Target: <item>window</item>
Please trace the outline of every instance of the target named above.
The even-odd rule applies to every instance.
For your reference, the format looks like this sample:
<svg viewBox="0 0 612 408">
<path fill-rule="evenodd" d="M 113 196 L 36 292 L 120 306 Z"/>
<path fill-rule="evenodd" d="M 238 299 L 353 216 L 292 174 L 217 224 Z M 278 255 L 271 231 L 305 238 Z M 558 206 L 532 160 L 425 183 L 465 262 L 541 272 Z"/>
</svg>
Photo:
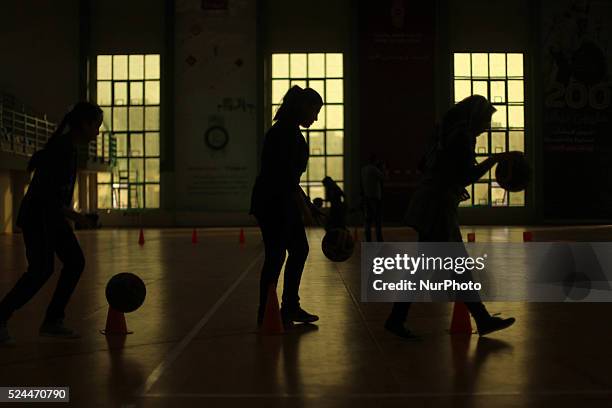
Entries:
<svg viewBox="0 0 612 408">
<path fill-rule="evenodd" d="M 126 209 L 137 208 L 159 208 L 160 202 L 160 55 L 98 55 L 97 60 L 97 102 L 104 111 L 104 121 L 101 133 L 112 132 L 116 140 L 117 159 L 112 173 L 99 173 L 97 177 L 98 185 L 98 207 Z"/>
<path fill-rule="evenodd" d="M 476 149 L 477 161 L 482 162 L 493 153 L 515 150 L 525 151 L 524 87 L 523 54 L 517 53 L 455 53 L 454 58 L 454 103 L 458 102 L 471 95 L 478 94 L 487 97 L 498 111 L 492 117 L 491 129 L 477 138 Z M 462 206 L 484 206 L 503 207 L 512 206 L 519 207 L 525 205 L 524 192 L 508 193 L 495 182 L 495 166 L 478 181 L 468 188 L 472 199 L 461 203 Z"/>
<path fill-rule="evenodd" d="M 317 120 L 309 129 L 302 129 L 309 145 L 310 157 L 307 171 L 302 175 L 301 184 L 305 192 L 312 198 L 325 197 L 324 189 L 321 181 L 326 176 L 331 176 L 343 189 L 344 175 L 344 104 L 343 55 L 339 53 L 294 53 L 290 54 L 272 54 L 271 84 L 272 118 L 282 102 L 282 98 L 291 86 L 296 85 L 313 88 L 322 96 L 324 103 Z"/>
</svg>

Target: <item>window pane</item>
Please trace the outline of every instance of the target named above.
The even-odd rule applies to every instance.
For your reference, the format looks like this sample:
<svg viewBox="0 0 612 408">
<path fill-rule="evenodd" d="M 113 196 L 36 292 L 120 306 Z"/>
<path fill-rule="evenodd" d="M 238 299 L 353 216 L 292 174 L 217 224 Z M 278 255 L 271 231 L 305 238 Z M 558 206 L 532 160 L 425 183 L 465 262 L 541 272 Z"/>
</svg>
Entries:
<svg viewBox="0 0 612 408">
<path fill-rule="evenodd" d="M 141 133 L 133 133 L 131 134 L 130 135 L 130 156 L 133 157 L 142 157 L 144 153 L 143 146 L 143 134 Z"/>
<path fill-rule="evenodd" d="M 328 131 L 326 135 L 327 137 L 327 154 L 343 154 L 344 139 L 343 135 L 343 131 Z"/>
<path fill-rule="evenodd" d="M 477 137 L 476 141 L 475 152 L 478 154 L 487 154 L 488 152 L 488 133 L 484 133 Z"/>
<path fill-rule="evenodd" d="M 144 186 L 142 185 L 131 185 L 129 190 L 130 192 L 130 208 L 142 208 L 143 206 L 143 198 Z"/>
<path fill-rule="evenodd" d="M 507 204 L 507 194 L 505 190 L 501 188 L 497 187 L 492 187 L 491 191 L 492 195 L 492 205 L 495 206 L 506 206 Z"/>
<path fill-rule="evenodd" d="M 484 181 L 488 182 L 490 178 L 490 171 L 488 171 L 478 180 L 480 181 Z M 476 159 L 477 163 L 481 163 L 485 161 L 486 159 L 486 157 L 477 157 Z"/>
<path fill-rule="evenodd" d="M 524 82 L 521 80 L 508 80 L 508 102 L 524 102 Z"/>
<path fill-rule="evenodd" d="M 343 77 L 343 55 L 340 53 L 327 53 L 326 56 L 326 77 Z"/>
<path fill-rule="evenodd" d="M 145 181 L 150 182 L 159 182 L 160 178 L 160 172 L 159 159 L 146 159 L 145 162 L 146 163 L 145 174 L 146 176 Z"/>
<path fill-rule="evenodd" d="M 524 110 L 523 106 L 509 106 L 508 109 L 509 127 L 524 128 Z"/>
<path fill-rule="evenodd" d="M 112 108 L 110 107 L 101 107 L 101 108 L 103 112 L 103 125 L 104 129 L 109 131 L 113 130 L 112 125 Z"/>
<path fill-rule="evenodd" d="M 130 82 L 130 104 L 135 105 L 142 105 L 143 103 L 143 82 L 137 81 L 133 82 Z"/>
<path fill-rule="evenodd" d="M 324 132 L 309 132 L 309 143 L 310 155 L 325 155 L 324 144 Z"/>
<path fill-rule="evenodd" d="M 296 85 L 302 88 L 305 88 L 307 83 L 306 80 L 293 80 L 290 82 L 290 86 L 292 87 Z"/>
<path fill-rule="evenodd" d="M 308 77 L 319 77 L 321 78 L 325 76 L 325 58 L 324 54 L 308 54 Z"/>
<path fill-rule="evenodd" d="M 519 191 L 521 192 L 517 192 L 509 193 L 510 205 L 511 206 L 524 206 L 525 204 L 525 192 L 523 191 Z"/>
<path fill-rule="evenodd" d="M 97 204 L 98 208 L 107 209 L 112 207 L 111 184 L 98 184 L 97 190 L 98 194 Z"/>
<path fill-rule="evenodd" d="M 456 80 L 454 81 L 455 91 L 455 102 L 457 103 L 471 95 L 471 81 L 467 80 Z"/>
<path fill-rule="evenodd" d="M 493 153 L 497 153 L 506 151 L 506 147 L 505 132 L 492 132 L 492 136 L 491 147 Z"/>
<path fill-rule="evenodd" d="M 145 186 L 146 198 L 145 196 L 146 204 L 146 208 L 159 208 L 160 204 L 160 188 L 159 184 L 155 184 L 151 185 L 149 184 Z"/>
<path fill-rule="evenodd" d="M 318 183 L 309 187 L 309 195 L 311 199 L 320 198 L 325 200 L 325 196 L 324 187 Z"/>
<path fill-rule="evenodd" d="M 160 55 L 145 55 L 145 79 L 160 79 Z"/>
<path fill-rule="evenodd" d="M 129 79 L 144 79 L 144 55 L 129 55 Z"/>
<path fill-rule="evenodd" d="M 136 130 L 143 130 L 143 115 L 144 109 L 141 107 L 129 107 L 129 130 L 133 131 Z"/>
<path fill-rule="evenodd" d="M 508 77 L 523 77 L 523 54 L 507 54 L 508 64 Z"/>
<path fill-rule="evenodd" d="M 472 76 L 477 77 L 488 77 L 488 54 L 484 53 L 477 53 L 472 55 Z"/>
<path fill-rule="evenodd" d="M 325 103 L 343 103 L 343 81 L 340 79 L 334 80 L 326 80 L 326 92 L 325 98 L 326 97 Z"/>
<path fill-rule="evenodd" d="M 159 133 L 146 133 L 145 138 L 145 153 L 147 157 L 154 156 L 159 156 L 160 152 L 160 142 Z"/>
<path fill-rule="evenodd" d="M 325 174 L 325 168 L 324 157 L 312 157 L 309 159 L 308 170 L 308 181 L 320 181 L 324 178 Z"/>
<path fill-rule="evenodd" d="M 123 107 L 121 108 L 113 108 L 113 131 L 123 131 L 127 130 L 127 108 Z"/>
<path fill-rule="evenodd" d="M 116 177 L 117 178 L 113 180 L 115 183 L 119 183 L 121 184 L 127 181 L 128 175 L 128 159 L 118 159 L 117 161 L 117 165 L 114 170 L 114 173 Z"/>
<path fill-rule="evenodd" d="M 524 147 L 524 132 L 522 131 L 513 131 L 509 132 L 509 150 L 512 151 L 520 151 L 524 152 L 525 148 Z"/>
<path fill-rule="evenodd" d="M 111 82 L 105 81 L 99 81 L 97 84 L 97 101 L 98 105 L 111 105 L 112 99 Z"/>
<path fill-rule="evenodd" d="M 150 105 L 158 105 L 160 102 L 160 81 L 145 81 L 145 104 Z"/>
<path fill-rule="evenodd" d="M 128 59 L 126 55 L 117 55 L 113 57 L 113 80 L 123 80 L 128 79 Z"/>
<path fill-rule="evenodd" d="M 289 78 L 289 54 L 272 54 L 272 78 Z"/>
<path fill-rule="evenodd" d="M 128 192 L 127 188 L 122 188 L 124 189 L 120 189 L 118 193 L 119 197 L 119 204 L 118 202 L 119 208 L 128 208 Z"/>
<path fill-rule="evenodd" d="M 470 54 L 466 53 L 458 53 L 454 55 L 454 76 L 458 77 L 459 76 L 465 76 L 467 77 L 471 75 L 470 62 Z"/>
<path fill-rule="evenodd" d="M 307 63 L 306 58 L 306 54 L 290 54 L 290 77 L 295 78 L 305 78 L 306 76 Z"/>
<path fill-rule="evenodd" d="M 328 129 L 343 129 L 343 105 L 327 105 L 326 108 L 327 112 L 326 113 L 327 117 L 326 121 Z"/>
<path fill-rule="evenodd" d="M 325 102 L 327 101 L 327 97 L 325 91 L 325 81 L 321 80 L 309 80 L 308 82 L 308 86 L 314 90 L 317 91 L 324 101 Z"/>
<path fill-rule="evenodd" d="M 129 159 L 129 182 L 142 182 L 144 178 L 144 164 L 143 159 Z"/>
<path fill-rule="evenodd" d="M 337 181 L 343 180 L 343 157 L 327 157 L 327 175 Z"/>
<path fill-rule="evenodd" d="M 474 81 L 473 84 L 473 91 L 472 91 L 474 95 L 481 95 L 488 99 L 488 83 L 485 81 Z"/>
<path fill-rule="evenodd" d="M 289 80 L 272 80 L 272 102 L 275 103 L 280 104 L 285 94 L 289 88 Z"/>
<path fill-rule="evenodd" d="M 109 172 L 98 172 L 97 175 L 97 182 L 100 183 L 110 183 L 111 181 L 111 173 Z"/>
<path fill-rule="evenodd" d="M 490 101 L 493 103 L 505 103 L 506 96 L 505 95 L 505 82 L 503 81 L 492 81 L 491 84 L 491 92 Z"/>
<path fill-rule="evenodd" d="M 127 83 L 125 82 L 116 82 L 114 85 L 114 104 L 117 105 L 127 105 L 127 99 L 128 101 L 127 92 Z"/>
<path fill-rule="evenodd" d="M 271 120 L 274 120 L 274 116 L 275 116 L 278 109 L 280 105 L 272 105 Z"/>
<path fill-rule="evenodd" d="M 506 106 L 500 105 L 494 105 L 497 110 L 493 115 L 492 120 L 492 127 L 495 128 L 504 128 L 507 126 L 506 113 Z"/>
<path fill-rule="evenodd" d="M 506 67 L 505 54 L 489 54 L 490 62 L 490 77 L 506 77 Z"/>
<path fill-rule="evenodd" d="M 488 197 L 488 193 L 489 183 L 475 183 L 474 186 L 474 192 L 473 197 L 474 201 L 474 205 L 488 205 L 489 202 Z"/>
<path fill-rule="evenodd" d="M 145 130 L 159 130 L 160 119 L 159 118 L 159 107 L 146 107 L 145 110 Z"/>
<path fill-rule="evenodd" d="M 112 80 L 112 56 L 108 55 L 98 55 L 97 58 L 97 80 Z"/>
<path fill-rule="evenodd" d="M 119 157 L 123 157 L 127 156 L 128 149 L 127 146 L 127 134 L 123 133 L 117 133 L 115 134 L 116 142 L 116 148 L 117 156 Z"/>
</svg>

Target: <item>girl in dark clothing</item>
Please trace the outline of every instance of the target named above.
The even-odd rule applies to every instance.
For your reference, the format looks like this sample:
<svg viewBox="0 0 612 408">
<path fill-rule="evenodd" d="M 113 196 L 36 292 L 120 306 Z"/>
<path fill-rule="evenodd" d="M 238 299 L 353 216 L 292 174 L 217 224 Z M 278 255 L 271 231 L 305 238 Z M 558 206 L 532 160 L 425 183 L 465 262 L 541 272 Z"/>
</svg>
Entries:
<svg viewBox="0 0 612 408">
<path fill-rule="evenodd" d="M 33 155 L 28 166 L 29 171 L 35 172 L 19 210 L 17 225 L 22 229 L 28 263 L 28 268 L 13 288 L 0 303 L 0 342 L 7 343 L 14 341 L 9 334 L 6 324 L 14 311 L 22 307 L 38 292 L 54 271 L 54 258 L 56 254 L 64 265 L 55 291 L 40 330 L 40 335 L 69 338 L 79 337 L 76 333 L 63 325 L 64 310 L 76 286 L 84 267 L 85 261 L 82 251 L 69 223 L 68 219 L 87 225 L 91 224 L 88 218 L 72 209 L 72 199 L 76 176 L 76 145 L 89 143 L 97 137 L 102 121 L 102 110 L 96 105 L 86 102 L 80 102 L 66 115 L 44 148 Z"/>
<path fill-rule="evenodd" d="M 470 197 L 465 187 L 477 181 L 497 163 L 512 153 L 510 152 L 495 154 L 479 164 L 476 163 L 475 151 L 476 138 L 490 127 L 491 119 L 495 109 L 486 98 L 479 95 L 473 95 L 458 103 L 445 114 L 434 144 L 421 163 L 423 178 L 419 187 L 412 197 L 406 216 L 406 223 L 418 232 L 420 242 L 463 242 L 460 230 L 457 211 L 459 203 Z M 514 318 L 502 319 L 489 314 L 482 302 L 465 302 L 474 319 L 480 335 L 503 329 L 514 323 Z M 408 338 L 416 337 L 404 325 L 410 305 L 408 302 L 394 303 L 393 309 L 385 325 L 388 330 L 401 337 Z"/>
<path fill-rule="evenodd" d="M 287 93 L 274 118 L 275 122 L 266 134 L 263 147 L 260 173 L 257 178 L 252 194 L 251 213 L 256 217 L 262 233 L 265 249 L 265 258 L 260 280 L 260 291 L 258 315 L 258 324 L 262 323 L 270 285 L 276 286 L 287 251 L 288 255 L 285 270 L 281 312 L 283 323 L 288 326 L 295 322 L 309 323 L 318 320 L 317 316 L 308 313 L 300 307 L 298 292 L 302 273 L 309 249 L 303 219 L 304 213 L 310 211 L 316 215 L 319 211 L 310 201 L 299 185 L 301 174 L 306 170 L 309 154 L 308 146 L 298 127 L 308 128 L 316 121 L 323 102 L 319 94 L 310 88 L 303 89 L 295 85 Z"/>
</svg>

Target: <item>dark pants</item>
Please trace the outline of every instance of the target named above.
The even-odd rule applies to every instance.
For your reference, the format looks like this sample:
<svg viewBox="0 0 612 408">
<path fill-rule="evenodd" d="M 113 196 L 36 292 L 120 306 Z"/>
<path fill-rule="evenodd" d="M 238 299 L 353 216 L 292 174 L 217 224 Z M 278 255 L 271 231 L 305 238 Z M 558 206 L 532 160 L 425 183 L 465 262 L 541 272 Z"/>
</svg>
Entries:
<svg viewBox="0 0 612 408">
<path fill-rule="evenodd" d="M 282 297 L 282 307 L 288 310 L 294 310 L 299 308 L 299 288 L 302 274 L 309 250 L 304 224 L 300 216 L 296 215 L 284 220 L 277 220 L 272 217 L 259 217 L 258 222 L 262 233 L 265 249 L 265 258 L 260 279 L 260 289 L 259 312 L 262 317 L 266 306 L 268 293 L 270 285 L 276 286 L 287 252 L 288 254 L 284 275 L 284 285 Z"/>
<path fill-rule="evenodd" d="M 380 199 L 372 198 L 364 198 L 365 202 L 364 207 L 365 222 L 364 226 L 364 230 L 366 242 L 372 242 L 371 228 L 373 222 L 375 226 L 376 238 L 377 242 L 383 242 L 382 231 L 382 203 Z"/>
<path fill-rule="evenodd" d="M 63 265 L 58 283 L 46 313 L 45 321 L 53 321 L 64 318 L 64 310 L 78 282 L 85 265 L 83 253 L 70 225 L 64 220 L 49 225 L 23 226 L 23 234 L 28 264 L 28 269 L 20 278 L 12 289 L 0 303 L 0 321 L 7 321 L 15 310 L 21 309 L 41 288 L 54 272 L 54 256 L 57 255 Z"/>
<path fill-rule="evenodd" d="M 412 302 L 395 302 L 393 305 L 392 310 L 388 318 L 388 322 L 395 324 L 403 324 L 406 320 Z M 479 301 L 473 302 L 464 302 L 470 313 L 478 324 L 486 319 L 491 317 L 483 303 Z M 449 238 L 456 236 L 460 241 L 461 234 L 457 226 L 457 230 L 450 234 L 444 233 L 429 236 L 419 233 L 419 242 L 454 242 L 454 239 Z"/>
</svg>

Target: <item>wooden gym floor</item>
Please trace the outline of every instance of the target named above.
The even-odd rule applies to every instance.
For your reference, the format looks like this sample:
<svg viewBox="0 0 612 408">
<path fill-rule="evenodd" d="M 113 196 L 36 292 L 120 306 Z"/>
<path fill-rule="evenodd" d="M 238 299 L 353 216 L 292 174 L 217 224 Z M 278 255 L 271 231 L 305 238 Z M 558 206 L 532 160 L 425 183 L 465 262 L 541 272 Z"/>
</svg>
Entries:
<svg viewBox="0 0 612 408">
<path fill-rule="evenodd" d="M 237 229 L 200 229 L 198 244 L 191 244 L 191 229 L 145 230 L 146 245 L 138 247 L 138 230 L 104 230 L 78 233 L 88 265 L 69 307 L 67 323 L 84 334 L 81 340 L 71 341 L 38 338 L 38 326 L 57 279 L 57 273 L 31 303 L 16 313 L 9 326 L 18 343 L 14 348 L 0 348 L 0 386 L 70 386 L 72 406 L 95 407 L 396 407 L 612 407 L 612 350 L 612 304 L 488 303 L 489 311 L 517 317 L 515 326 L 486 338 L 447 335 L 451 309 L 449 304 L 416 304 L 410 313 L 409 327 L 425 337 L 422 342 L 404 342 L 381 328 L 390 306 L 386 304 L 363 304 L 359 302 L 359 255 L 340 265 L 326 261 L 320 250 L 321 230 L 309 230 L 311 251 L 302 282 L 302 306 L 322 317 L 315 327 L 298 329 L 282 336 L 259 336 L 255 329 L 258 277 L 264 253 L 258 230 L 246 229 L 246 245 L 239 246 Z M 105 283 L 114 274 L 127 271 L 140 275 L 147 285 L 148 295 L 142 308 L 126 316 L 129 329 L 135 332 L 123 340 L 100 335 L 106 319 Z M 4 295 L 26 267 L 21 235 L 0 235 L 0 295 Z M 539 231 L 548 238 L 610 241 L 612 227 L 584 227 L 580 228 L 549 228 Z M 464 229 L 464 233 L 475 232 L 478 241 L 521 242 L 523 227 L 479 227 Z M 406 240 L 414 238 L 406 229 L 385 230 L 387 240 Z"/>
</svg>

